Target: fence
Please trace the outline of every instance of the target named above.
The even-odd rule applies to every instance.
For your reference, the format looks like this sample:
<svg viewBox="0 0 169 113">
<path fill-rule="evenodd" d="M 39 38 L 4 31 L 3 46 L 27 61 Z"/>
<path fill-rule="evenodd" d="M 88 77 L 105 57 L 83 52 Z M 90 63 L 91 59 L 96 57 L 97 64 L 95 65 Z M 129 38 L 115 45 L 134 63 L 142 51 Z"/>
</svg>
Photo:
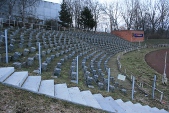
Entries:
<svg viewBox="0 0 169 113">
<path fill-rule="evenodd" d="M 0 28 L 2 27 L 6 27 L 10 26 L 22 28 L 22 27 L 29 28 L 38 29 L 36 28 L 41 29 L 51 30 L 66 31 L 79 31 L 88 32 L 88 30 L 80 28 L 69 28 L 63 27 L 59 24 L 55 26 L 50 26 L 42 24 L 32 23 L 20 21 L 12 20 L 13 19 L 8 19 L 0 18 Z"/>
<path fill-rule="evenodd" d="M 141 50 L 139 49 L 147 48 L 146 44 L 145 46 L 136 48 L 134 49 L 129 49 L 122 52 L 122 54 L 119 54 L 117 57 L 117 63 L 119 71 L 124 74 L 129 81 L 132 82 L 132 76 L 133 74 L 130 70 L 129 73 L 131 74 L 131 78 L 127 73 L 127 69 L 126 68 L 122 66 L 121 61 L 120 63 L 121 55 L 122 55 L 126 54 L 132 51 Z M 145 94 L 150 95 L 151 95 L 151 92 L 153 88 L 153 86 L 151 86 L 151 85 L 140 78 L 139 77 L 139 81 L 137 78 L 135 82 L 135 86 Z M 162 102 L 164 94 L 163 92 L 156 88 L 154 89 L 156 92 L 156 98 L 153 98 L 156 100 Z M 153 48 L 158 47 L 169 47 L 169 44 L 160 44 L 153 46 Z M 148 91 L 144 89 L 148 88 Z"/>
</svg>

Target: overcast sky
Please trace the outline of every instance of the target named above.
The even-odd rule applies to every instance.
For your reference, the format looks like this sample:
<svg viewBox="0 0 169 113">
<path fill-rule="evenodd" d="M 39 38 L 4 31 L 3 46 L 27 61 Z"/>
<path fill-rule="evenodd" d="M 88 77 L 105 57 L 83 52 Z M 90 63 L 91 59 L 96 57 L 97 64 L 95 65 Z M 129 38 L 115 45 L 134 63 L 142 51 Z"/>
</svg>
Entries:
<svg viewBox="0 0 169 113">
<path fill-rule="evenodd" d="M 61 0 L 43 0 L 46 1 L 57 3 L 61 3 L 63 1 Z"/>
<path fill-rule="evenodd" d="M 63 1 L 61 0 L 45 0 L 43 1 L 48 1 L 56 3 L 61 3 Z M 105 0 L 98 0 L 99 2 L 103 3 L 106 1 Z M 105 2 L 109 2 L 113 0 L 106 0 L 107 1 Z"/>
</svg>

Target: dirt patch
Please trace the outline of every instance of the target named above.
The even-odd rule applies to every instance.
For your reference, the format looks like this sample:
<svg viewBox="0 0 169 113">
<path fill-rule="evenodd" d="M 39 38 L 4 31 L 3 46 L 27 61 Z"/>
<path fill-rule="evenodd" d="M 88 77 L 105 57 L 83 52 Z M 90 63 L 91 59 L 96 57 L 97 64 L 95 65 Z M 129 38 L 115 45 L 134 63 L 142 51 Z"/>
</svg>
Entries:
<svg viewBox="0 0 169 113">
<path fill-rule="evenodd" d="M 158 72 L 158 73 L 163 74 L 164 72 L 164 68 L 165 58 L 166 50 L 168 53 L 167 57 L 166 70 L 166 74 L 168 79 L 169 77 L 169 49 L 162 49 L 164 50 L 159 50 L 148 53 L 145 57 L 145 59 L 148 65 Z"/>
</svg>

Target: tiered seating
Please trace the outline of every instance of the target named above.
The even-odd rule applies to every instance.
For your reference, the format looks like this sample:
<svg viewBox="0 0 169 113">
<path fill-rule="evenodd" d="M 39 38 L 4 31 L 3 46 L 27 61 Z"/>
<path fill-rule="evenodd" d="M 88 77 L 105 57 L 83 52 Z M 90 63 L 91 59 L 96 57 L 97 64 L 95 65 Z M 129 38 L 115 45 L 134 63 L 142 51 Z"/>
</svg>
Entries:
<svg viewBox="0 0 169 113">
<path fill-rule="evenodd" d="M 98 86 L 99 89 L 107 89 L 107 85 L 108 81 L 107 76 L 108 68 L 107 64 L 108 60 L 115 54 L 126 49 L 127 48 L 131 48 L 136 46 L 113 35 L 101 34 L 97 34 L 77 32 L 63 31 L 48 31 L 36 29 L 27 29 L 23 28 L 15 30 L 13 27 L 9 31 L 10 37 L 9 50 L 9 54 L 10 62 L 17 68 L 25 68 L 29 67 L 34 73 L 39 73 L 39 67 L 38 58 L 39 60 L 38 48 L 39 42 L 41 43 L 42 71 L 44 72 L 49 71 L 53 71 L 53 75 L 59 77 L 61 76 L 62 71 L 66 71 L 64 70 L 62 65 L 67 64 L 66 61 L 71 60 L 70 69 L 66 69 L 69 73 L 71 80 L 75 80 L 77 75 L 76 70 L 76 58 L 77 54 L 80 58 L 84 58 L 78 62 L 82 62 L 82 68 L 84 76 L 84 82 L 88 87 Z M 113 92 L 114 89 L 114 80 L 111 75 L 111 85 L 110 86 Z M 2 57 L 4 63 L 5 61 L 5 55 L 3 52 Z"/>
<path fill-rule="evenodd" d="M 103 90 L 107 90 L 108 78 L 107 80 L 108 68 L 108 64 L 109 59 L 117 53 L 127 50 L 132 50 L 137 48 L 137 45 L 128 42 L 113 35 L 107 34 L 98 34 L 78 32 L 62 31 L 50 31 L 35 29 L 27 29 L 23 28 L 19 29 L 13 28 L 8 28 L 9 64 L 15 66 L 15 68 L 26 70 L 29 69 L 31 74 L 33 72 L 39 73 L 38 69 L 39 65 L 38 61 L 39 57 L 38 49 L 39 43 L 41 43 L 42 71 L 43 73 L 48 72 L 53 72 L 48 76 L 62 77 L 62 73 L 66 71 L 67 76 L 72 80 L 76 80 L 77 71 L 76 68 L 77 63 L 76 58 L 78 55 L 79 59 L 79 70 L 83 70 L 83 75 L 78 75 L 83 77 L 84 83 L 91 88 L 95 88 Z M 67 83 L 61 84 L 55 84 L 56 80 L 52 79 L 44 80 L 41 79 L 45 76 L 28 76 L 28 71 L 22 71 L 14 72 L 13 66 L 8 68 L 0 68 L 4 73 L 0 75 L 0 82 L 4 84 L 10 85 L 18 88 L 30 91 L 35 93 L 44 94 L 53 98 L 63 99 L 71 102 L 93 107 L 99 109 L 105 110 L 110 112 L 129 113 L 135 113 L 137 107 L 138 109 L 147 108 L 143 111 L 149 113 L 156 112 L 166 113 L 166 110 L 160 110 L 156 108 L 152 108 L 129 102 L 125 103 L 120 100 L 115 100 L 111 97 L 104 97 L 100 94 L 93 94 L 89 91 L 80 91 L 78 87 L 73 87 L 67 88 Z M 3 37 L 0 37 L 0 63 L 1 61 L 0 67 L 5 66 L 5 42 Z M 114 81 L 114 77 L 112 75 L 110 78 L 110 91 L 114 91 L 114 90 L 118 83 Z M 65 63 L 69 67 L 65 69 Z M 3 30 L 0 34 L 3 35 Z M 136 108 L 131 108 L 134 106 Z"/>
<path fill-rule="evenodd" d="M 130 43 L 124 40 L 113 35 L 101 34 L 95 35 L 97 34 L 91 34 L 89 33 L 83 36 L 80 35 L 80 32 L 79 34 L 79 38 L 89 43 L 97 46 L 97 47 L 101 48 L 106 51 L 109 52 L 114 53 L 114 54 L 129 48 L 133 48 L 137 47 L 137 45 Z"/>
</svg>

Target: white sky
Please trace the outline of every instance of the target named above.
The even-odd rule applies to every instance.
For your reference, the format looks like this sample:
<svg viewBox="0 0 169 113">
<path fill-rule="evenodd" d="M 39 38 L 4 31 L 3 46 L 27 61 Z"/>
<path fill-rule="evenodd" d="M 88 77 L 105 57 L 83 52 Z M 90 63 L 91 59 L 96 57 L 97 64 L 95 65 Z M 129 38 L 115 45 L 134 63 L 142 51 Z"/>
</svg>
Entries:
<svg viewBox="0 0 169 113">
<path fill-rule="evenodd" d="M 62 3 L 62 0 L 45 0 L 43 1 L 47 1 L 55 3 Z M 97 0 L 101 3 L 105 3 L 105 0 Z M 106 0 L 106 2 L 111 2 L 113 0 Z"/>
<path fill-rule="evenodd" d="M 43 1 L 47 1 L 55 3 L 61 3 L 63 1 L 61 0 L 45 0 Z"/>
</svg>

